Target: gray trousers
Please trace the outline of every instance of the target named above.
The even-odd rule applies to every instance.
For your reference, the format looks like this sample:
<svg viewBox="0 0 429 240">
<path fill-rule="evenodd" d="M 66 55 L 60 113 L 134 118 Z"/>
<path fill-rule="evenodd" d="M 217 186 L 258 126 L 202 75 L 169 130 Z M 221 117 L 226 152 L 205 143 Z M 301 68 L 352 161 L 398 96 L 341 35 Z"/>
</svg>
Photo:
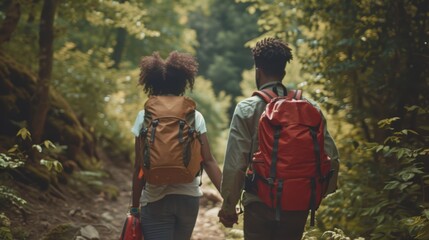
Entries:
<svg viewBox="0 0 429 240">
<path fill-rule="evenodd" d="M 145 206 L 141 208 L 141 222 L 144 238 L 146 240 L 190 240 L 199 210 L 199 197 L 195 197 L 184 195 L 170 194 L 172 195 L 167 195 L 162 199 L 155 202 L 149 203 Z"/>
<path fill-rule="evenodd" d="M 253 202 L 244 207 L 244 236 L 245 240 L 301 240 L 308 215 L 308 211 L 285 211 L 281 212 L 280 222 L 275 220 L 275 211 L 264 204 L 260 202 Z"/>
</svg>

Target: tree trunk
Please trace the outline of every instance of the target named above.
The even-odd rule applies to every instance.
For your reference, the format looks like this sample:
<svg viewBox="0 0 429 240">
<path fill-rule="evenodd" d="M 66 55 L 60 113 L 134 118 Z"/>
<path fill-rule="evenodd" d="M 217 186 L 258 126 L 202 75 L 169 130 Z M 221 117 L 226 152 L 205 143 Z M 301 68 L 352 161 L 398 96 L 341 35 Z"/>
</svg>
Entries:
<svg viewBox="0 0 429 240">
<path fill-rule="evenodd" d="M 33 141 L 35 143 L 40 143 L 41 141 L 44 129 L 47 113 L 49 109 L 49 91 L 51 75 L 52 71 L 53 55 L 54 26 L 54 20 L 57 2 L 56 0 L 44 0 L 39 29 L 39 62 L 38 83 L 34 99 L 35 101 L 35 107 L 32 115 L 31 126 Z"/>
<path fill-rule="evenodd" d="M 114 50 L 112 54 L 113 66 L 112 64 L 111 68 L 119 69 L 119 67 L 121 60 L 122 54 L 124 50 L 126 41 L 127 33 L 126 29 L 122 28 L 118 28 L 116 31 L 116 44 L 114 48 Z M 126 0 L 121 0 L 118 2 L 122 3 L 126 2 Z"/>
<path fill-rule="evenodd" d="M 31 1 L 30 10 L 28 16 L 27 23 L 33 23 L 35 19 L 35 9 L 38 2 L 38 0 L 33 0 Z"/>
<path fill-rule="evenodd" d="M 120 64 L 123 51 L 124 51 L 127 33 L 127 31 L 123 28 L 118 28 L 116 31 L 116 44 L 114 48 L 114 50 L 112 54 L 112 59 L 114 62 L 111 68 L 119 69 L 119 66 Z"/>
<path fill-rule="evenodd" d="M 20 5 L 18 1 L 13 0 L 11 1 L 6 2 L 7 6 L 6 15 L 0 27 L 0 45 L 5 42 L 10 40 L 11 36 L 13 32 L 16 28 L 18 24 L 21 14 Z"/>
</svg>

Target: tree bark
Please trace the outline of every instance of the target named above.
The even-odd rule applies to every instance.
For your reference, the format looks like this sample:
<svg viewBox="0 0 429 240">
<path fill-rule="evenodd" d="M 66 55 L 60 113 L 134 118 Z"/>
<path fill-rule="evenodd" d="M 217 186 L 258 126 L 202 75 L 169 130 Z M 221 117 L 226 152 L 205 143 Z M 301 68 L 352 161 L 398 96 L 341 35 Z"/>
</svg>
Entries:
<svg viewBox="0 0 429 240">
<path fill-rule="evenodd" d="M 53 59 L 54 24 L 55 13 L 57 4 L 57 0 L 44 0 L 39 27 L 39 63 L 38 82 L 36 92 L 34 98 L 35 102 L 35 106 L 31 121 L 32 138 L 34 143 L 40 143 L 42 138 L 43 133 L 46 120 L 47 113 L 50 107 L 49 96 L 50 79 L 51 79 Z"/>
<path fill-rule="evenodd" d="M 119 69 L 120 61 L 121 63 L 122 54 L 124 50 L 126 41 L 127 31 L 123 28 L 118 28 L 116 31 L 116 46 L 115 44 L 114 50 L 112 54 L 112 59 L 114 62 L 111 68 Z"/>
<path fill-rule="evenodd" d="M 112 64 L 111 68 L 119 69 L 119 67 L 124 49 L 125 49 L 126 38 L 127 36 L 127 32 L 125 28 L 118 28 L 116 31 L 116 46 L 115 44 L 114 50 L 112 54 L 113 66 Z M 118 2 L 122 3 L 126 2 L 126 0 L 121 0 Z"/>
<path fill-rule="evenodd" d="M 5 42 L 10 40 L 12 34 L 16 28 L 20 19 L 21 13 L 20 3 L 17 1 L 12 0 L 5 3 L 7 4 L 6 16 L 0 27 L 0 45 L 4 43 Z"/>
</svg>

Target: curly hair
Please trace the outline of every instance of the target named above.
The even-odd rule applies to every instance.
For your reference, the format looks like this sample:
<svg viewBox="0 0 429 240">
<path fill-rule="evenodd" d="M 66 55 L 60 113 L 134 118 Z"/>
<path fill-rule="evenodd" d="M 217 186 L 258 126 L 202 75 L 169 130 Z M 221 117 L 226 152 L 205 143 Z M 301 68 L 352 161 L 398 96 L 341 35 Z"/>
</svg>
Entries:
<svg viewBox="0 0 429 240">
<path fill-rule="evenodd" d="M 288 45 L 288 43 L 285 43 L 278 39 L 272 38 L 266 38 L 258 42 L 257 41 L 255 48 L 252 49 L 252 52 L 256 68 L 262 68 L 266 74 L 274 76 L 279 76 L 283 74 L 287 63 L 289 63 L 293 58 L 291 49 Z"/>
<path fill-rule="evenodd" d="M 151 56 L 146 56 L 141 60 L 140 67 L 140 73 L 139 84 L 143 86 L 144 92 L 149 95 L 167 95 L 165 94 L 182 95 L 186 92 L 186 88 L 193 89 L 195 79 L 198 69 L 198 64 L 193 56 L 175 51 L 170 53 L 167 59 L 163 61 L 158 52 L 154 52 Z"/>
</svg>

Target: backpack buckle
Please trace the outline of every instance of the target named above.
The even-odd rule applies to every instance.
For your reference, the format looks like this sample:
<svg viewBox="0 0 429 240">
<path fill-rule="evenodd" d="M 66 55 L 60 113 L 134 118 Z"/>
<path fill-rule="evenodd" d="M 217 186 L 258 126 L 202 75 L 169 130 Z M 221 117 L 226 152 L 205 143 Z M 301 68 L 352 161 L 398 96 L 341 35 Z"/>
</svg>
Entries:
<svg viewBox="0 0 429 240">
<path fill-rule="evenodd" d="M 143 127 L 140 132 L 140 135 L 146 137 L 148 130 L 146 127 Z"/>
</svg>

